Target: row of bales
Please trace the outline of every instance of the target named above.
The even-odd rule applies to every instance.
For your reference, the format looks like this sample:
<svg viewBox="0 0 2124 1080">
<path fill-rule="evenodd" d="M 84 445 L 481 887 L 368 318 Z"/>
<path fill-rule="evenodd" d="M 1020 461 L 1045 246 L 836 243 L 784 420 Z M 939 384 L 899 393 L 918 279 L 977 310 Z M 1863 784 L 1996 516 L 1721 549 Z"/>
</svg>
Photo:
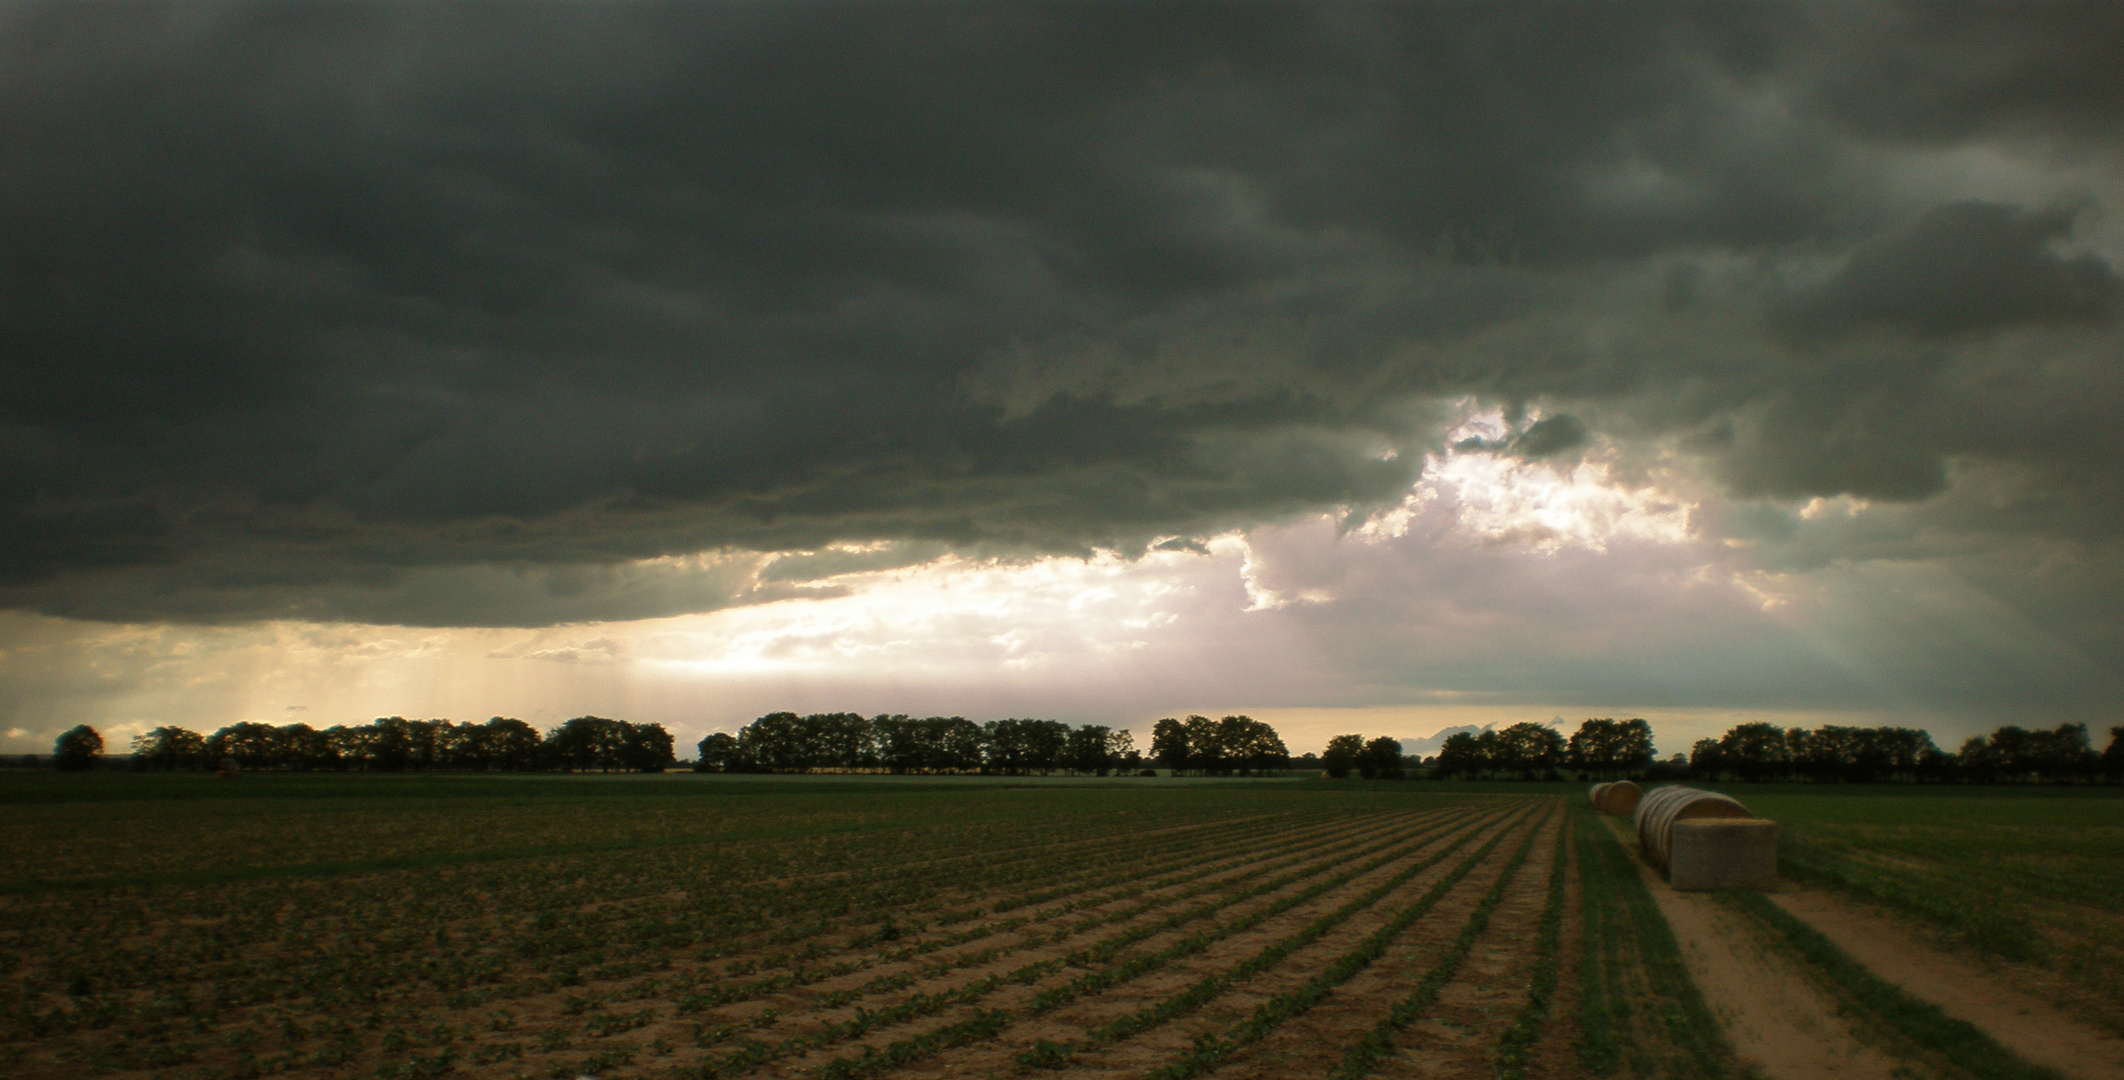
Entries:
<svg viewBox="0 0 2124 1080">
<path fill-rule="evenodd" d="M 1664 874 L 1673 888 L 1686 891 L 1739 888 L 1767 889 L 1776 887 L 1777 823 L 1757 816 L 1737 800 L 1720 793 L 1679 786 L 1660 787 L 1648 793 L 1633 782 L 1596 783 L 1589 794 L 1594 808 L 1601 813 L 1632 817 L 1641 851 L 1648 862 Z"/>
</svg>

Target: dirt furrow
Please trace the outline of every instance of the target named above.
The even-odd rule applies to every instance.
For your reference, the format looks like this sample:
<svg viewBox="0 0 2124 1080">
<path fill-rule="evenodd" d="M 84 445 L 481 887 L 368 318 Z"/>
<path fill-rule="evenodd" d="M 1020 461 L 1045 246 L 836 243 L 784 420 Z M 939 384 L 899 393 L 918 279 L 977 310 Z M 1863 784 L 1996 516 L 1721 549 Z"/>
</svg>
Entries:
<svg viewBox="0 0 2124 1080">
<path fill-rule="evenodd" d="M 973 989 L 935 1011 L 938 1020 L 913 1031 L 897 1026 L 890 1030 L 865 1032 L 861 1037 L 829 1047 L 835 1056 L 890 1050 L 893 1043 L 928 1038 L 942 1028 L 951 1028 L 976 1013 L 1001 1009 L 1021 1013 L 1033 1011 L 1034 999 L 1087 974 L 1066 964 L 1073 951 L 1066 945 L 1049 946 L 1024 952 L 1003 961 L 962 972 L 954 979 L 914 987 L 915 995 L 943 993 L 955 987 Z M 1334 860 L 1309 867 L 1293 880 L 1215 911 L 1207 926 L 1245 917 L 1247 912 L 1275 904 L 1279 896 L 1303 891 L 1309 882 L 1333 871 Z M 1202 931 L 1193 920 L 1166 927 L 1148 919 L 1157 932 L 1140 937 L 1110 962 L 1123 964 L 1128 956 L 1156 950 L 1173 941 Z M 1386 839 L 1404 844 L 1423 843 L 1429 831 L 1451 824 L 1426 815 L 1421 823 L 1412 820 Z M 817 1052 L 776 1062 L 774 1075 L 795 1075 L 819 1064 Z"/>
<path fill-rule="evenodd" d="M 1436 861 L 1322 931 L 1308 928 L 1317 920 L 1364 898 L 1362 887 L 1397 875 L 1376 875 L 1300 911 L 1294 911 L 1231 942 L 1184 969 L 1163 972 L 1072 1017 L 1057 1018 L 1076 1022 L 1055 1030 L 1092 1045 L 1070 1064 L 1079 1075 L 1135 1074 L 1175 1055 L 1200 1036 L 1221 1031 L 1266 999 L 1304 981 L 1371 934 L 1492 841 L 1523 826 L 1517 816 L 1492 821 L 1454 838 L 1466 841 L 1448 853 L 1441 844 L 1428 848 L 1422 859 Z M 1123 1037 L 1108 1045 L 1096 1038 L 1102 1026 L 1205 994 L 1210 996 L 1168 1020 L 1141 1031 L 1124 1030 Z M 1276 953 L 1290 937 L 1318 934 L 1286 953 Z M 1263 964 L 1249 976 L 1234 972 L 1235 966 Z"/>
<path fill-rule="evenodd" d="M 1566 817 L 1557 813 L 1537 837 L 1529 860 L 1518 869 L 1485 927 L 1426 1012 L 1394 1040 L 1398 1052 L 1379 1061 L 1374 1075 L 1386 1078 L 1419 1078 L 1487 1075 L 1492 1071 L 1500 1038 L 1524 1005 L 1534 956 L 1533 945 L 1547 897 L 1547 883 L 1556 861 L 1555 835 L 1563 829 Z M 1383 1012 L 1392 1007 L 1396 990 L 1403 994 L 1446 956 L 1446 948 L 1434 946 L 1419 964 L 1402 970 L 1370 996 L 1362 996 L 1356 980 L 1344 988 L 1354 1005 L 1369 1006 L 1352 1012 Z M 1337 1033 L 1322 1031 L 1323 1040 Z M 1355 1041 L 1344 1037 L 1333 1045 Z"/>
<path fill-rule="evenodd" d="M 893 967 L 886 957 L 897 957 L 922 968 L 951 956 L 942 950 L 955 949 L 962 955 L 995 947 L 993 939 L 1030 927 L 1043 934 L 1040 924 L 1067 914 L 1089 919 L 1115 907 L 1192 894 L 1254 877 L 1303 858 L 1289 853 L 1324 843 L 1333 846 L 1361 833 L 1360 826 L 1338 827 L 1323 837 L 1301 831 L 1290 831 L 1255 841 L 1256 850 L 1246 855 L 1221 859 L 1206 856 L 1191 863 L 1161 866 L 1161 875 L 1146 887 L 1102 879 L 1083 883 L 1082 890 L 1066 890 L 1044 883 L 1039 891 L 991 902 L 981 915 L 934 928 L 921 934 L 888 938 L 877 929 L 866 935 L 842 934 L 822 947 L 839 952 L 880 945 L 882 954 L 860 959 L 860 971 L 810 984 L 813 993 L 835 993 Z M 717 1005 L 728 1006 L 772 994 L 789 986 L 788 978 L 756 980 L 761 990 L 747 994 L 743 985 L 712 988 L 708 995 Z M 792 951 L 795 941 L 739 952 L 725 952 L 716 961 L 726 969 L 779 952 Z M 1022 903 L 1026 896 L 1041 897 L 1035 904 Z M 1074 892 L 1058 900 L 1047 893 Z M 1110 886 L 1104 894 L 1096 891 L 1101 883 Z"/>
<path fill-rule="evenodd" d="M 1162 896 L 1133 897 L 1116 912 L 1086 907 L 1065 926 L 1053 929 L 1036 925 L 1028 932 L 997 940 L 983 940 L 965 949 L 933 955 L 898 957 L 888 964 L 836 979 L 751 997 L 704 1014 L 692 1021 L 711 1043 L 736 1043 L 718 1048 L 717 1059 L 729 1061 L 733 1054 L 761 1061 L 799 1051 L 795 1047 L 771 1054 L 767 1048 L 816 1037 L 820 1028 L 844 1027 L 865 1011 L 848 1003 L 886 993 L 904 1011 L 908 1003 L 927 1000 L 932 1011 L 941 1011 L 949 1005 L 938 996 L 963 993 L 980 980 L 1006 976 L 1030 963 L 1053 962 L 1066 952 L 1064 941 L 1104 928 L 1103 941 L 1128 932 L 1132 924 L 1156 924 L 1171 916 L 1166 907 L 1201 896 L 1194 904 L 1181 904 L 1182 910 L 1219 903 L 1221 899 L 1282 876 L 1300 873 L 1318 853 L 1308 851 L 1288 859 L 1260 862 L 1260 853 L 1248 857 L 1236 872 L 1215 875 L 1190 885 L 1165 888 Z M 1360 830 L 1341 831 L 1330 837 L 1329 850 L 1343 847 L 1360 852 L 1383 841 Z M 807 1023 L 794 1028 L 776 1020 L 773 1031 L 752 1032 L 765 1021 L 784 1014 L 801 1014 Z M 669 1039 L 702 1040 L 688 1034 L 685 1023 L 671 1022 L 655 1033 Z M 1435 817 L 1427 815 L 1406 824 L 1415 828 Z"/>
</svg>

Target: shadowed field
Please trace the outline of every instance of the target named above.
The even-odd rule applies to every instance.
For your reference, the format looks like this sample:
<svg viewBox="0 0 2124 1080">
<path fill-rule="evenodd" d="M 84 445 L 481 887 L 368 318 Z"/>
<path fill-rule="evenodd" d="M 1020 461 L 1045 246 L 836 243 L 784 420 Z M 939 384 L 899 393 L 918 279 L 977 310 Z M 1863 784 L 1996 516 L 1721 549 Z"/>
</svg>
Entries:
<svg viewBox="0 0 2124 1080">
<path fill-rule="evenodd" d="M 1734 1054 L 1729 1015 L 1705 997 L 1658 880 L 1647 876 L 1625 836 L 1594 817 L 1576 785 L 855 777 L 249 775 L 241 778 L 94 774 L 11 778 L 0 786 L 9 849 L 31 854 L 0 869 L 0 1071 L 11 1077 L 162 1076 L 804 1077 L 1085 1076 L 1739 1076 L 1761 1067 Z M 2081 814 L 2097 848 L 2106 801 L 1841 794 L 1764 788 L 1737 792 L 1790 824 L 1789 871 L 1809 888 L 1861 899 L 1990 857 L 1983 881 L 2047 944 L 2060 907 L 2040 890 L 2094 888 L 2110 867 L 2066 842 L 1990 841 L 2049 859 L 2018 863 L 1941 830 L 2056 830 L 2049 816 Z M 1706 923 L 1785 951 L 1774 911 L 1739 909 Z M 1895 917 L 1947 934 L 1921 910 Z M 1836 961 L 1794 953 L 1793 971 Z"/>
</svg>

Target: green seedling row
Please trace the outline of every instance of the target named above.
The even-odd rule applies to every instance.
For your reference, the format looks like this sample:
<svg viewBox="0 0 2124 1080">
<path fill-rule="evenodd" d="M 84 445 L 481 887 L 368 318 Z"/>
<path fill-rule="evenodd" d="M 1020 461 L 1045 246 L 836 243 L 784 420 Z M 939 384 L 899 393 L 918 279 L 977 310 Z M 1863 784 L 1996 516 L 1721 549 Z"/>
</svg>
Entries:
<svg viewBox="0 0 2124 1080">
<path fill-rule="evenodd" d="M 1576 859 L 1580 873 L 1583 937 L 1580 961 L 1579 1063 L 1598 1076 L 1614 1075 L 1626 1066 L 1637 1077 L 1714 1078 L 1734 1075 L 1738 1070 L 1720 1027 L 1689 973 L 1678 944 L 1652 898 L 1636 860 L 1589 807 L 1574 805 Z"/>
</svg>

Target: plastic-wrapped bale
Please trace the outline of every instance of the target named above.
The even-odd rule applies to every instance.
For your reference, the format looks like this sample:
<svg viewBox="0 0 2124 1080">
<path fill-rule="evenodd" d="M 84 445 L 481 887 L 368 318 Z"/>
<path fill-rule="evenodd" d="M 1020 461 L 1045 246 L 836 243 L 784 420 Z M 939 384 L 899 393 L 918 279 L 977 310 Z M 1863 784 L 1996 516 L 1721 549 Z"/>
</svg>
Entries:
<svg viewBox="0 0 2124 1080">
<path fill-rule="evenodd" d="M 1628 780 L 1597 785 L 1593 795 L 1595 808 L 1602 812 L 1620 815 L 1633 814 L 1641 799 L 1643 793 L 1637 784 Z"/>
<path fill-rule="evenodd" d="M 1756 817 L 1736 800 L 1722 794 L 1681 787 L 1661 788 L 1644 797 L 1637 807 L 1636 822 L 1640 844 L 1648 860 L 1665 872 L 1671 885 L 1679 890 L 1734 888 L 1770 888 L 1776 885 L 1776 824 Z"/>
</svg>

